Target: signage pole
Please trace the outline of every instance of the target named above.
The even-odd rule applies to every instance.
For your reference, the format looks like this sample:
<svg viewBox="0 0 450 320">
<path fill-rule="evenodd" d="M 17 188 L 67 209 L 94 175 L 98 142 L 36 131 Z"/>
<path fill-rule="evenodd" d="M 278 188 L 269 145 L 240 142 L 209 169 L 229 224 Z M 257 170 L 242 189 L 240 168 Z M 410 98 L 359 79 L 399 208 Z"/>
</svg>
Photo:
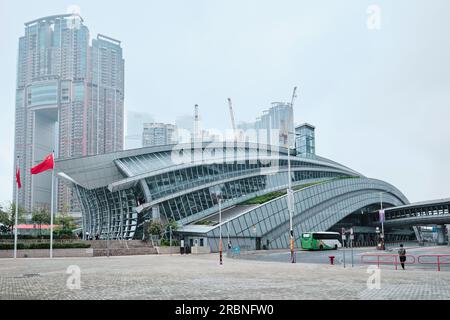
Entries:
<svg viewBox="0 0 450 320">
<path fill-rule="evenodd" d="M 342 245 L 343 251 L 343 260 L 344 268 L 346 267 L 345 252 L 345 241 L 346 239 L 345 230 L 346 229 L 342 228 L 342 235 L 343 247 Z"/>
<path fill-rule="evenodd" d="M 54 203 L 54 173 L 55 169 L 53 167 L 52 171 L 51 180 L 51 211 L 50 216 L 51 214 L 50 229 L 50 257 L 52 260 L 53 256 L 53 231 Z M 53 160 L 54 158 L 54 152 L 53 154 Z"/>
<path fill-rule="evenodd" d="M 172 253 L 172 226 L 169 226 L 170 230 L 170 256 Z"/>
<path fill-rule="evenodd" d="M 223 251 L 222 242 L 222 221 L 221 212 L 222 214 L 221 203 L 222 199 L 219 199 L 219 255 L 220 265 L 222 265 L 222 249 Z"/>
<path fill-rule="evenodd" d="M 352 267 L 354 267 L 354 262 L 353 245 L 354 236 L 353 232 L 353 228 L 351 228 L 350 231 L 350 239 L 351 253 L 352 263 Z"/>
<path fill-rule="evenodd" d="M 14 236 L 14 259 L 18 258 L 17 257 L 17 252 L 18 226 L 18 208 L 19 190 L 20 190 L 17 183 L 16 184 L 16 196 L 15 209 L 15 213 Z M 16 167 L 16 171 L 17 173 L 17 169 Z M 19 158 L 18 156 L 17 159 Z"/>
</svg>

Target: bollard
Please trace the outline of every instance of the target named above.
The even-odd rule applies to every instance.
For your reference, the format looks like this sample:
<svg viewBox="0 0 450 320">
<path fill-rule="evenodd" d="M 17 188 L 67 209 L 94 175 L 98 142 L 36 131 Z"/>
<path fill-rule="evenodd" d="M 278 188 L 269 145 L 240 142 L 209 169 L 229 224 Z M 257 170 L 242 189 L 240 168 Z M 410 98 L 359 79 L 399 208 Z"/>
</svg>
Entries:
<svg viewBox="0 0 450 320">
<path fill-rule="evenodd" d="M 334 265 L 334 260 L 335 256 L 329 256 L 331 266 L 332 265 Z"/>
</svg>

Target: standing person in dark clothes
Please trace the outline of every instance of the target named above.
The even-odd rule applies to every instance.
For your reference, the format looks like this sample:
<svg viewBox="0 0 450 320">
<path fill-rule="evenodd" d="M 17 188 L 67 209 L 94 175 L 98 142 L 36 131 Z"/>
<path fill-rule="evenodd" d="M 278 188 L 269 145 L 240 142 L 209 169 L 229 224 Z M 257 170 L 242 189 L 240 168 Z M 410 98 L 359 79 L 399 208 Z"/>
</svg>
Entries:
<svg viewBox="0 0 450 320">
<path fill-rule="evenodd" d="M 403 244 L 400 244 L 400 249 L 398 251 L 400 262 L 403 270 L 405 270 L 406 253 L 406 250 L 403 248 Z"/>
</svg>

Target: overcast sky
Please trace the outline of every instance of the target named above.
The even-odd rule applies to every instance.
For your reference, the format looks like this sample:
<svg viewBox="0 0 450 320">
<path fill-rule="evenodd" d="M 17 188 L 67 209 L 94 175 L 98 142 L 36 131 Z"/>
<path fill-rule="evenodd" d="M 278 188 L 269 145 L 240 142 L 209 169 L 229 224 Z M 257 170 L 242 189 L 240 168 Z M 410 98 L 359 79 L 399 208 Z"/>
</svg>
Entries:
<svg viewBox="0 0 450 320">
<path fill-rule="evenodd" d="M 297 85 L 300 91 L 294 110 L 296 123 L 307 122 L 316 125 L 316 148 L 318 154 L 342 163 L 370 177 L 382 179 L 395 185 L 412 201 L 450 197 L 450 0 L 323 1 L 201 0 L 131 1 L 0 0 L 0 105 L 2 109 L 0 120 L 0 202 L 12 199 L 14 120 L 14 102 L 18 39 L 24 32 L 24 23 L 43 16 L 65 13 L 69 5 L 75 4 L 81 8 L 81 14 L 93 37 L 102 33 L 122 41 L 125 61 L 125 109 L 151 113 L 156 121 L 174 122 L 176 115 L 193 114 L 193 104 L 199 103 L 204 128 L 227 129 L 230 125 L 226 97 L 233 98 L 236 121 L 251 121 L 274 101 L 289 101 L 293 87 Z M 381 29 L 369 29 L 367 25 L 367 8 L 374 3 L 381 9 Z"/>
</svg>

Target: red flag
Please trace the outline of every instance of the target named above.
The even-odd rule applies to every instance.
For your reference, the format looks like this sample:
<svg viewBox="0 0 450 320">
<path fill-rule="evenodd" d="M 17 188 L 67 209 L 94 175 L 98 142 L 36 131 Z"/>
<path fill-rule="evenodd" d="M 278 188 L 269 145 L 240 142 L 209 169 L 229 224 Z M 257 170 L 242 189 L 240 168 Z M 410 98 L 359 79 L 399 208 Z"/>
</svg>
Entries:
<svg viewBox="0 0 450 320">
<path fill-rule="evenodd" d="M 20 171 L 20 167 L 18 165 L 16 168 L 16 180 L 18 188 L 19 190 L 21 187 Z"/>
<path fill-rule="evenodd" d="M 35 166 L 31 168 L 31 174 L 38 174 L 45 171 L 50 170 L 54 168 L 54 164 L 53 153 L 46 156 L 46 157 L 42 162 Z"/>
</svg>

